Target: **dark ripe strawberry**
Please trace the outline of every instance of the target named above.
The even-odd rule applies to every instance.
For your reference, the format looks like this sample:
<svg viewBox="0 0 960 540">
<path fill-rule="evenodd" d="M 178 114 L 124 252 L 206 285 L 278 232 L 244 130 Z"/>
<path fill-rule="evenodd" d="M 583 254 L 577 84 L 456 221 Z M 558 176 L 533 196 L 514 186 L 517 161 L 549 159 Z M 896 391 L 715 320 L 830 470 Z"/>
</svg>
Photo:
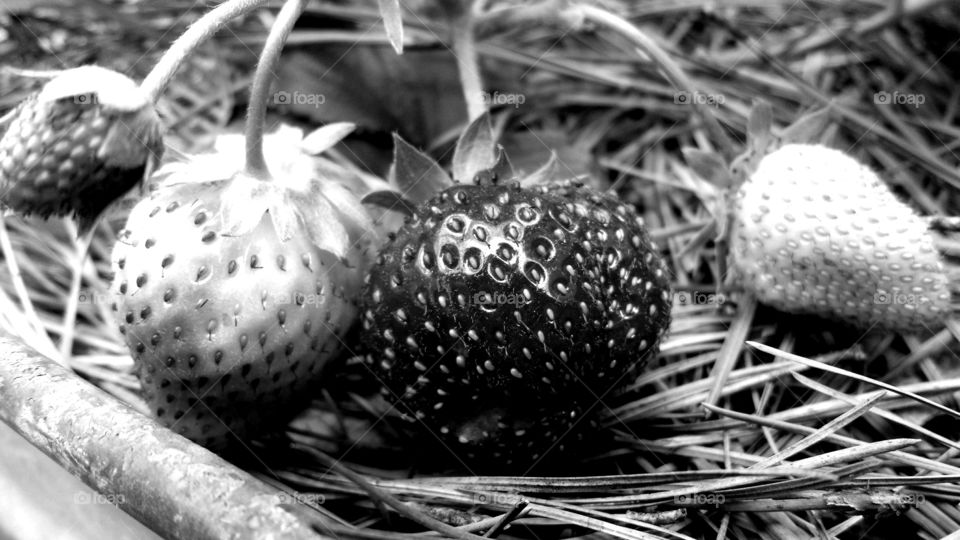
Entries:
<svg viewBox="0 0 960 540">
<path fill-rule="evenodd" d="M 577 441 L 591 424 L 590 413 L 602 408 L 602 398 L 628 380 L 628 373 L 654 356 L 670 318 L 670 292 L 664 265 L 636 213 L 618 200 L 569 183 L 520 189 L 519 185 L 453 185 L 422 205 L 382 252 L 371 272 L 363 297 L 363 342 L 366 364 L 384 384 L 384 392 L 402 414 L 418 419 L 445 442 L 457 456 L 475 466 L 524 466 Z"/>
<path fill-rule="evenodd" d="M 90 229 L 107 206 L 143 180 L 145 173 L 157 163 L 163 152 L 160 121 L 152 103 L 133 81 L 121 74 L 92 65 L 65 71 L 52 79 L 37 93 L 27 98 L 15 111 L 0 141 L 0 203 L 24 215 L 36 214 L 42 217 L 75 215 L 81 235 Z"/>
<path fill-rule="evenodd" d="M 172 172 L 151 196 L 133 209 L 114 250 L 113 308 L 120 330 L 133 356 L 146 401 L 159 420 L 177 432 L 209 448 L 223 450 L 239 439 L 278 429 L 313 396 L 322 368 L 342 348 L 342 338 L 355 321 L 362 277 L 372 258 L 362 235 L 368 230 L 359 201 L 338 184 L 285 176 L 267 182 L 239 175 L 230 178 L 230 170 L 243 164 L 228 152 L 197 160 Z M 288 174 L 299 166 L 295 159 L 293 168 L 283 162 L 273 169 Z M 216 181 L 218 173 L 228 179 Z"/>
</svg>

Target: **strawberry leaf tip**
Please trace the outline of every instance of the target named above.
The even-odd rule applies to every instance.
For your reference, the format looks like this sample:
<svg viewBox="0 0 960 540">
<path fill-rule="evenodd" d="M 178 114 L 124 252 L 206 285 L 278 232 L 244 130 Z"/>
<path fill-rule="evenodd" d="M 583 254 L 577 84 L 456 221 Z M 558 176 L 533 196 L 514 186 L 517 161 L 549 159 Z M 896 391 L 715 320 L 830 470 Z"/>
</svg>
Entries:
<svg viewBox="0 0 960 540">
<path fill-rule="evenodd" d="M 376 206 L 388 210 L 396 210 L 408 216 L 412 216 L 416 211 L 416 206 L 411 202 L 404 198 L 400 193 L 390 190 L 380 190 L 369 193 L 362 199 L 362 203 Z"/>
<path fill-rule="evenodd" d="M 772 139 L 773 117 L 773 112 L 772 107 L 769 102 L 759 99 L 754 104 L 749 113 L 747 127 L 748 146 L 757 151 L 766 151 Z"/>
<path fill-rule="evenodd" d="M 824 134 L 831 120 L 831 109 L 829 106 L 824 108 L 819 109 L 806 113 L 800 117 L 784 130 L 781 134 L 781 145 L 790 144 L 815 144 L 821 142 Z"/>
<path fill-rule="evenodd" d="M 322 154 L 340 142 L 356 129 L 355 124 L 347 122 L 338 122 L 323 126 L 315 130 L 304 137 L 301 143 L 301 147 L 305 153 L 314 156 Z"/>
<path fill-rule="evenodd" d="M 555 179 L 560 177 L 559 162 L 557 155 L 555 151 L 551 151 L 550 157 L 547 162 L 535 171 L 528 175 L 524 179 L 524 186 L 531 187 L 539 185 L 545 185 L 555 181 Z"/>
<path fill-rule="evenodd" d="M 436 193 L 453 185 L 453 181 L 435 160 L 424 154 L 395 134 L 394 139 L 394 159 L 391 174 L 391 184 L 405 196 L 418 203 L 427 200 Z"/>
<path fill-rule="evenodd" d="M 403 31 L 402 12 L 399 0 L 379 0 L 379 10 L 384 22 L 384 29 L 391 44 L 395 51 L 398 55 L 403 53 Z"/>
<path fill-rule="evenodd" d="M 499 157 L 493 131 L 491 126 L 489 113 L 485 113 L 473 121 L 461 135 L 456 146 L 453 159 L 453 179 L 458 182 L 470 182 L 479 172 L 492 169 L 496 166 Z"/>
</svg>

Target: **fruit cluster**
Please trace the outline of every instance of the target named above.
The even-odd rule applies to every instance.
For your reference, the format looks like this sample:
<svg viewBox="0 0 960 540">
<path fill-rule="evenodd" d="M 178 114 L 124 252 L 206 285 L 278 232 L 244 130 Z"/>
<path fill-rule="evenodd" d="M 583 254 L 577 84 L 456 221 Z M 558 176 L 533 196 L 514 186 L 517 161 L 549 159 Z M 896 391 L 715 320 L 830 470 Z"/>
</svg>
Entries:
<svg viewBox="0 0 960 540">
<path fill-rule="evenodd" d="M 351 172 L 317 156 L 349 134 L 351 125 L 321 127 L 305 145 L 300 133 L 286 129 L 268 137 L 264 158 L 262 128 L 265 104 L 252 99 L 247 138 L 225 137 L 215 153 L 167 165 L 153 175 L 157 188 L 134 207 L 115 245 L 112 311 L 133 357 L 145 399 L 159 421 L 192 440 L 217 450 L 282 426 L 317 394 L 329 361 L 353 346 L 388 402 L 404 416 L 432 432 L 466 462 L 525 467 L 582 439 L 595 425 L 592 413 L 654 355 L 669 325 L 672 299 L 667 268 L 634 208 L 568 178 L 549 165 L 529 175 L 516 175 L 498 152 L 486 114 L 469 124 L 452 159 L 456 183 L 438 164 L 397 138 L 390 188 L 367 194 Z M 842 152 L 811 144 L 778 144 L 760 115 L 751 119 L 751 148 L 730 167 L 716 157 L 700 156 L 701 173 L 725 179 L 721 230 L 732 244 L 732 263 L 741 284 L 764 302 L 787 311 L 813 313 L 862 326 L 912 330 L 941 326 L 953 307 L 956 220 L 922 218 L 897 199 L 875 173 Z M 117 72 L 90 66 L 60 72 L 0 122 L 7 127 L 0 141 L 0 202 L 13 211 L 45 217 L 73 215 L 87 235 L 107 206 L 152 173 L 163 153 L 160 120 L 152 103 L 162 83 L 148 91 Z M 305 2 L 287 4 L 280 17 L 288 27 L 273 29 L 250 95 L 263 99 L 272 62 Z M 403 225 L 385 235 L 386 221 L 374 224 L 371 204 L 409 214 Z M 348 331 L 361 321 L 359 342 L 347 345 Z"/>
</svg>

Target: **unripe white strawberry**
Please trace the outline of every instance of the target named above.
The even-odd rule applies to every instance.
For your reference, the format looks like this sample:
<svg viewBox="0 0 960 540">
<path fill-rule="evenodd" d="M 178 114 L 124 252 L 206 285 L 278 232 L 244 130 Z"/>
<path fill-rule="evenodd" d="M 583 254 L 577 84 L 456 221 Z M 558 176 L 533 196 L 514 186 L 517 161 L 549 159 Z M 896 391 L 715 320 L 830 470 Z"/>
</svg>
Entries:
<svg viewBox="0 0 960 540">
<path fill-rule="evenodd" d="M 42 217 L 74 215 L 81 234 L 91 229 L 105 208 L 143 180 L 145 175 L 159 162 L 164 150 L 160 120 L 149 97 L 135 82 L 122 74 L 99 66 L 84 66 L 63 71 L 47 82 L 41 90 L 25 99 L 10 116 L 8 128 L 0 134 L 0 204 L 24 215 L 36 214 Z"/>
<path fill-rule="evenodd" d="M 216 152 L 165 166 L 155 176 L 157 189 L 133 208 L 113 250 L 112 310 L 135 363 L 145 399 L 160 422 L 209 449 L 224 450 L 241 440 L 280 428 L 314 396 L 324 366 L 341 351 L 344 336 L 355 322 L 363 275 L 374 257 L 373 247 L 380 242 L 360 201 L 347 187 L 349 172 L 300 152 L 301 131 L 283 127 L 264 139 L 270 178 L 254 177 L 243 171 L 244 139 L 238 135 L 224 135 L 217 141 Z M 341 177 L 321 175 L 321 170 Z"/>
<path fill-rule="evenodd" d="M 735 194 L 732 211 L 731 250 L 733 265 L 743 286 L 754 292 L 760 301 L 785 311 L 818 314 L 867 328 L 875 326 L 905 331 L 941 327 L 951 311 L 953 265 L 947 262 L 938 247 L 940 235 L 929 218 L 921 217 L 908 205 L 898 200 L 875 172 L 843 152 L 818 145 L 788 144 L 764 156 Z"/>
</svg>

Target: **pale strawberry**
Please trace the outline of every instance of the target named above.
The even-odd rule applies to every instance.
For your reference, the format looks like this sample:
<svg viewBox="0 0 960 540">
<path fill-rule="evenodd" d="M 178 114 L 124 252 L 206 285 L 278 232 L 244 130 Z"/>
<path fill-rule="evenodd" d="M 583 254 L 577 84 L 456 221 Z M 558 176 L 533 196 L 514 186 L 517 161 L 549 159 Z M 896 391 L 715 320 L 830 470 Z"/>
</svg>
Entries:
<svg viewBox="0 0 960 540">
<path fill-rule="evenodd" d="M 373 255 L 370 248 L 376 240 L 370 221 L 359 201 L 342 183 L 316 175 L 315 160 L 297 152 L 298 134 L 286 130 L 265 140 L 272 179 L 258 179 L 241 172 L 243 140 L 238 136 L 229 136 L 216 153 L 164 168 L 158 189 L 134 208 L 114 250 L 114 311 L 122 334 L 131 351 L 146 401 L 157 418 L 175 431 L 209 448 L 220 449 L 257 434 L 280 428 L 315 392 L 323 367 L 342 349 L 343 337 L 355 321 L 363 274 Z"/>
<path fill-rule="evenodd" d="M 813 313 L 867 328 L 875 326 L 903 330 L 941 327 L 951 312 L 956 267 L 945 259 L 939 247 L 941 235 L 927 218 L 921 217 L 908 205 L 898 199 L 876 173 L 844 152 L 818 145 L 788 144 L 762 157 L 733 197 L 731 241 L 732 264 L 742 285 L 763 302 L 788 312 Z"/>
<path fill-rule="evenodd" d="M 747 125 L 747 143 L 743 153 L 730 162 L 714 153 L 684 148 L 685 159 L 694 171 L 717 187 L 702 190 L 716 217 L 684 251 L 703 246 L 715 231 L 720 275 L 728 275 L 723 266 L 729 260 L 733 270 L 724 286 L 742 287 L 762 302 L 787 312 L 814 314 L 866 329 L 874 327 L 905 331 L 941 328 L 952 314 L 956 292 L 959 219 L 936 216 L 924 217 L 898 198 L 875 172 L 845 152 L 817 144 L 829 130 L 830 108 L 805 114 L 774 134 L 772 107 L 759 100 L 751 111 Z"/>
</svg>

